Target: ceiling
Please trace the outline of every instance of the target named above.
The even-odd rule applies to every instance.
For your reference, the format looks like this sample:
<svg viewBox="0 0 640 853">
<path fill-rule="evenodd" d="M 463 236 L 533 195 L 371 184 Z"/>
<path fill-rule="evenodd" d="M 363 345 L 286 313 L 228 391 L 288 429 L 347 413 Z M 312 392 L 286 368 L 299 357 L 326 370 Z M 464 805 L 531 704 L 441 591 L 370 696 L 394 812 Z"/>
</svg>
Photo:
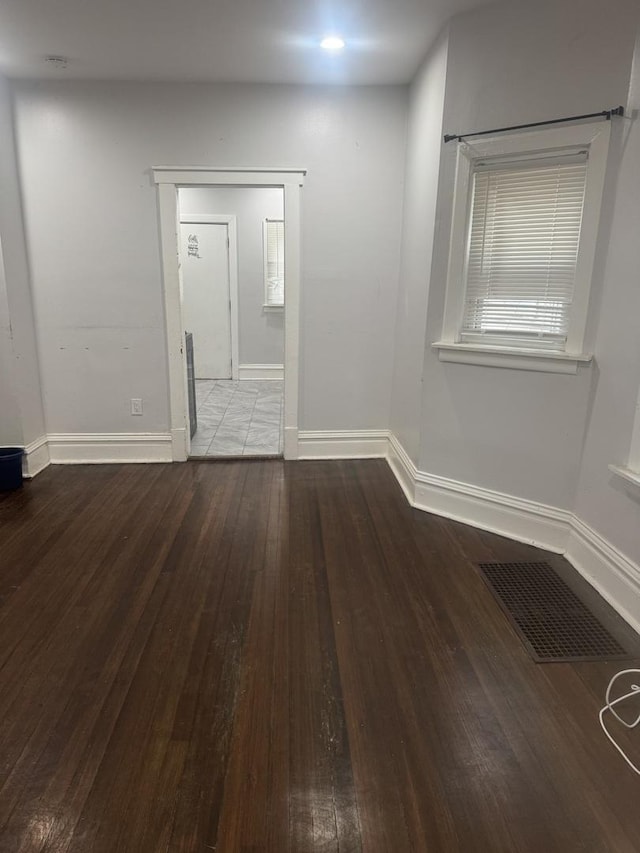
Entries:
<svg viewBox="0 0 640 853">
<path fill-rule="evenodd" d="M 294 83 L 396 84 L 410 81 L 426 51 L 448 18 L 460 11 L 484 4 L 486 0 L 289 0 L 0 0 L 0 72 L 9 77 L 179 81 L 224 81 Z M 348 46 L 338 54 L 328 54 L 317 45 L 324 34 L 341 33 Z M 49 54 L 68 57 L 68 67 L 63 70 L 50 67 L 44 60 Z"/>
</svg>

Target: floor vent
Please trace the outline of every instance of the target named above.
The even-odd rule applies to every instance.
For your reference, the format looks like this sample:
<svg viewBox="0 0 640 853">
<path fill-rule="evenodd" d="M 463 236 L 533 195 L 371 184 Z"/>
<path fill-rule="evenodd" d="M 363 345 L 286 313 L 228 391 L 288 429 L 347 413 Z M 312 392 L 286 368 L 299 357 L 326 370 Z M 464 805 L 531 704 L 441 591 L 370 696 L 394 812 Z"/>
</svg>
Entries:
<svg viewBox="0 0 640 853">
<path fill-rule="evenodd" d="M 631 656 L 598 620 L 547 562 L 509 562 L 505 563 L 478 563 L 482 576 L 527 648 L 532 658 L 537 662 L 584 661 L 625 659 Z"/>
</svg>

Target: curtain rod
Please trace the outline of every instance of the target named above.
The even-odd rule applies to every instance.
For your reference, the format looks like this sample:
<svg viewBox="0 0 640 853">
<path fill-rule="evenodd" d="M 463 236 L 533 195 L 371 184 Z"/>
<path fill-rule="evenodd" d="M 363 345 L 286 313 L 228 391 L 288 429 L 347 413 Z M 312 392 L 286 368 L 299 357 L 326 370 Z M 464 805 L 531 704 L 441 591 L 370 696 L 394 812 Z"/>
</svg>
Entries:
<svg viewBox="0 0 640 853">
<path fill-rule="evenodd" d="M 575 121 L 593 118 L 604 118 L 608 121 L 614 116 L 624 116 L 624 106 L 619 106 L 615 108 L 594 113 L 567 117 L 551 120 L 525 124 L 514 126 L 497 128 L 489 130 L 480 131 L 461 134 L 444 134 L 444 141 L 446 143 L 455 140 L 461 141 L 463 139 L 472 136 L 478 136 L 542 126 L 566 122 Z"/>
</svg>

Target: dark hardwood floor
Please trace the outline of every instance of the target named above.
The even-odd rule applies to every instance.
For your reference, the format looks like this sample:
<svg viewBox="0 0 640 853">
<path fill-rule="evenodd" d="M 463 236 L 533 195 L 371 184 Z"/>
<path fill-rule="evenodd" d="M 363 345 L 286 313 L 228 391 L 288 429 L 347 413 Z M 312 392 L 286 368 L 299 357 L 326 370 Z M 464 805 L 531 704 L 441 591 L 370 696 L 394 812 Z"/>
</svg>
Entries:
<svg viewBox="0 0 640 853">
<path fill-rule="evenodd" d="M 287 463 L 278 460 L 211 464 L 51 467 L 23 489 L 0 497 L 0 850 L 4 853 L 211 851 L 424 853 L 640 851 L 640 782 L 604 738 L 596 720 L 608 679 L 621 663 L 535 664 L 529 658 L 473 565 L 480 560 L 530 559 L 538 550 L 410 509 L 384 461 Z"/>
</svg>

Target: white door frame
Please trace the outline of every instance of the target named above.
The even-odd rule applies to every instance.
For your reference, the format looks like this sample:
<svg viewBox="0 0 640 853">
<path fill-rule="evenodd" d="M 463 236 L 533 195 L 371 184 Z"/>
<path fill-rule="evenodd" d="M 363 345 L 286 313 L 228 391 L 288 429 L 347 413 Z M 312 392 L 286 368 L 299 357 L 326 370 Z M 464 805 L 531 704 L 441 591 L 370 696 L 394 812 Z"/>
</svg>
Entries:
<svg viewBox="0 0 640 853">
<path fill-rule="evenodd" d="M 180 214 L 180 224 L 221 224 L 227 226 L 228 242 L 229 286 L 230 316 L 231 362 L 232 379 L 236 381 L 239 377 L 238 298 L 238 265 L 237 242 L 237 220 L 235 215 L 217 214 Z"/>
<path fill-rule="evenodd" d="M 158 187 L 160 233 L 167 342 L 170 415 L 173 461 L 187 461 L 189 445 L 187 375 L 180 293 L 178 188 L 198 186 L 277 187 L 284 191 L 286 293 L 285 298 L 284 397 L 284 459 L 298 459 L 298 428 L 300 340 L 299 329 L 301 274 L 301 215 L 300 192 L 306 173 L 304 169 L 241 168 L 217 167 L 177 167 L 159 166 L 152 168 L 153 178 Z"/>
</svg>

